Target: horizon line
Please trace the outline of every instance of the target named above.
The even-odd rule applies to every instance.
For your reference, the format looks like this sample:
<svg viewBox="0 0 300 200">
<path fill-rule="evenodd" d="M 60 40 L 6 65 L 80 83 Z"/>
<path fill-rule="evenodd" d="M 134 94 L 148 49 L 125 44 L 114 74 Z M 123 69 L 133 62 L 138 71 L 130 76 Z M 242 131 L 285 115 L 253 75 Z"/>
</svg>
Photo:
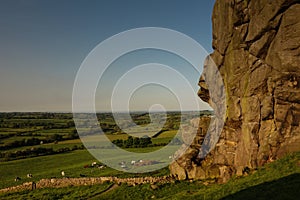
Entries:
<svg viewBox="0 0 300 200">
<path fill-rule="evenodd" d="M 78 112 L 66 111 L 0 111 L 0 113 L 64 113 L 68 114 L 75 113 L 93 113 L 95 112 L 85 111 Z M 171 110 L 161 111 L 157 110 L 152 112 L 189 112 L 206 111 L 213 111 L 213 109 L 204 109 L 202 110 Z M 113 112 L 109 111 L 96 111 L 96 113 L 127 113 L 127 111 L 117 111 Z M 145 112 L 149 113 L 149 111 L 147 110 L 135 110 L 133 111 L 128 111 L 131 112 Z"/>
</svg>

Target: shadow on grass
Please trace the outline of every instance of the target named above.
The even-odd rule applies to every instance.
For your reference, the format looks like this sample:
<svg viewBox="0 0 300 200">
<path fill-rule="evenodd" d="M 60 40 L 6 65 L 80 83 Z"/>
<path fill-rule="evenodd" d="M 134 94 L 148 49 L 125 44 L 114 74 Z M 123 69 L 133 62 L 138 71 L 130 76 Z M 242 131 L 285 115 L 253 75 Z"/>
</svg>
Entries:
<svg viewBox="0 0 300 200">
<path fill-rule="evenodd" d="M 267 182 L 242 190 L 236 193 L 223 198 L 224 200 L 228 200 L 232 199 L 234 200 L 241 199 L 245 200 L 246 199 L 252 200 L 253 199 L 257 200 L 258 199 L 270 199 L 274 200 L 275 199 L 279 200 L 286 199 L 292 199 L 290 200 L 298 199 L 300 196 L 300 173 L 296 173 L 291 175 L 290 175 L 280 179 L 269 182 Z"/>
</svg>

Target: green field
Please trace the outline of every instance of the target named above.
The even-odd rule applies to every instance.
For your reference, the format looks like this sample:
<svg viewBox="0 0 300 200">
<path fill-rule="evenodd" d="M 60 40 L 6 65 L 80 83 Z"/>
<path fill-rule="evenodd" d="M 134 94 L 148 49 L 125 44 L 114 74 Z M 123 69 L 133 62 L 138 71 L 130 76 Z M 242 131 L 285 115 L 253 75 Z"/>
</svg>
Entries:
<svg viewBox="0 0 300 200">
<path fill-rule="evenodd" d="M 91 196 L 95 197 L 99 196 L 108 189 L 111 185 L 111 183 L 104 183 L 104 184 L 92 186 L 83 186 L 71 187 L 63 188 L 51 189 L 47 188 L 39 190 L 37 193 L 34 193 L 20 192 L 14 195 L 6 194 L 8 195 L 1 195 L 0 193 L 0 198 L 7 199 L 7 200 L 18 199 L 22 200 L 25 199 L 39 199 L 43 200 L 50 199 L 56 200 L 57 199 L 87 199 L 91 197 Z"/>
<path fill-rule="evenodd" d="M 31 181 L 37 181 L 41 179 L 54 177 L 61 178 L 61 171 L 64 171 L 67 177 L 83 177 L 116 176 L 120 178 L 146 176 L 162 176 L 170 174 L 167 165 L 170 160 L 167 155 L 172 155 L 172 150 L 176 150 L 177 146 L 170 146 L 169 153 L 161 156 L 162 163 L 160 165 L 165 167 L 157 171 L 146 173 L 128 173 L 107 167 L 103 168 L 91 167 L 91 163 L 96 162 L 102 165 L 82 145 L 82 141 L 85 137 L 79 139 L 75 129 L 71 114 L 47 113 L 0 113 L 0 159 L 0 188 L 9 187 Z M 30 191 L 0 194 L 0 199 L 122 199 L 249 199 L 297 199 L 300 195 L 300 153 L 295 153 L 265 166 L 245 177 L 233 177 L 227 184 L 214 184 L 210 180 L 200 181 L 182 181 L 169 184 L 157 184 L 154 188 L 148 184 L 135 186 L 119 185 L 108 183 L 90 186 L 59 188 L 47 188 Z M 100 137 L 93 135 L 86 137 L 89 145 L 96 145 L 100 143 L 104 143 L 100 149 L 90 149 L 91 152 L 97 152 L 113 160 L 124 160 L 128 163 L 132 159 L 130 156 L 125 158 L 115 154 L 110 156 L 114 149 L 109 145 L 105 145 L 107 141 L 121 140 L 126 141 L 129 136 L 117 128 L 111 114 L 104 113 L 97 115 L 102 129 L 108 131 Z M 136 153 L 140 159 L 144 159 L 143 153 L 158 151 L 171 141 L 177 133 L 181 117 L 185 118 L 185 114 L 181 115 L 178 112 L 168 113 L 166 122 L 161 131 L 151 138 L 151 144 L 142 148 L 124 147 L 124 150 Z M 149 115 L 145 113 L 135 113 L 131 115 L 136 124 L 146 127 L 149 122 Z M 45 154 L 34 151 L 49 149 L 52 150 Z M 140 133 L 142 135 L 152 131 L 152 128 Z M 33 178 L 26 178 L 28 173 L 33 174 Z M 131 131 L 138 133 L 139 129 L 131 128 Z M 15 182 L 15 177 L 21 177 L 20 181 Z M 15 156 L 19 153 L 23 153 L 22 156 Z M 187 116 L 184 123 L 188 123 Z"/>
<path fill-rule="evenodd" d="M 3 179 L 0 183 L 0 188 L 6 187 L 12 185 L 21 184 L 19 183 L 29 181 L 32 179 L 26 178 L 26 175 L 30 173 L 34 175 L 33 180 L 38 180 L 44 178 L 57 177 L 61 177 L 60 171 L 64 170 L 68 176 L 79 176 L 79 173 L 89 173 L 90 171 L 83 168 L 84 165 L 92 163 L 95 159 L 85 150 L 81 150 L 63 154 L 52 155 L 48 156 L 43 156 L 32 158 L 23 159 L 0 163 L 0 173 L 1 179 Z M 21 182 L 15 182 L 14 179 L 17 176 L 21 178 Z"/>
<path fill-rule="evenodd" d="M 0 161 L 7 161 L 48 155 L 68 152 L 84 148 L 75 127 L 71 113 L 0 113 Z M 125 121 L 126 128 L 122 130 L 117 126 L 111 113 L 101 113 L 97 114 L 98 119 L 105 136 L 97 138 L 99 140 L 94 140 L 92 135 L 89 136 L 91 142 L 85 144 L 88 148 L 101 145 L 101 148 L 111 148 L 110 142 L 118 140 L 126 141 L 129 136 L 126 132 L 127 130 L 132 136 L 143 137 L 146 135 L 155 135 L 151 140 L 152 144 L 146 145 L 125 146 L 120 148 L 130 148 L 126 151 L 135 151 L 147 152 L 150 150 L 144 150 L 140 147 L 152 147 L 155 151 L 157 146 L 163 147 L 170 142 L 177 132 L 181 119 L 183 123 L 188 123 L 189 119 L 199 116 L 199 112 L 186 112 L 182 113 L 176 112 L 170 112 L 164 115 L 164 119 L 160 119 L 158 113 L 156 117 L 159 124 L 152 126 L 148 126 L 151 121 L 148 113 L 139 113 L 131 113 L 132 121 L 141 127 L 132 126 L 130 123 L 126 125 Z M 87 127 L 82 129 L 93 134 L 97 129 Z M 123 115 L 119 114 L 121 120 Z M 110 140 L 105 140 L 106 137 Z M 161 123 L 165 121 L 165 124 Z"/>
<path fill-rule="evenodd" d="M 84 168 L 84 166 L 88 165 L 90 166 L 92 162 L 99 162 L 86 150 L 78 150 L 68 153 L 60 154 L 23 159 L 5 162 L 0 162 L 0 178 L 1 176 L 0 188 L 3 188 L 11 186 L 20 184 L 24 182 L 33 181 L 37 181 L 44 178 L 49 178 L 54 177 L 61 178 L 61 171 L 65 172 L 66 176 L 71 177 L 80 177 L 80 174 L 90 177 L 105 176 L 132 177 L 137 175 L 118 171 L 107 167 L 103 169 L 93 168 Z M 168 169 L 163 169 L 160 171 L 154 172 L 142 175 L 144 176 L 151 175 L 168 175 Z M 154 151 L 156 148 L 145 148 L 139 151 L 139 149 L 131 149 L 133 151 L 141 153 L 145 152 Z M 14 181 L 15 177 L 20 177 L 21 181 L 16 182 Z M 33 178 L 27 178 L 26 175 L 29 174 L 33 174 Z"/>
<path fill-rule="evenodd" d="M 186 200 L 203 199 L 273 199 L 277 200 L 285 199 L 298 199 L 300 194 L 300 153 L 296 153 L 287 156 L 279 160 L 269 164 L 255 171 L 244 177 L 233 177 L 228 183 L 220 184 L 211 183 L 207 185 L 208 181 L 196 181 L 192 182 L 188 181 L 179 181 L 172 184 L 157 184 L 155 189 L 148 184 L 140 185 L 134 187 L 123 184 L 107 192 L 102 193 L 110 184 L 76 187 L 70 187 L 59 189 L 48 188 L 31 191 L 27 191 L 11 193 L 6 193 L 0 194 L 0 199 L 72 199 L 76 198 L 91 199 L 184 199 Z"/>
</svg>

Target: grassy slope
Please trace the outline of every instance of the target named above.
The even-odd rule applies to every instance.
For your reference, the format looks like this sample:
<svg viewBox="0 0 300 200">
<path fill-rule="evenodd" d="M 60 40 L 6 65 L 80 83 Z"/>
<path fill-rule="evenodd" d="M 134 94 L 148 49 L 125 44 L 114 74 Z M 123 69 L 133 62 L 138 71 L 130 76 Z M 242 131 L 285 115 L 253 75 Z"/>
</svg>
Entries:
<svg viewBox="0 0 300 200">
<path fill-rule="evenodd" d="M 103 183 L 105 184 L 90 186 L 80 186 L 64 188 L 60 188 L 52 189 L 46 188 L 38 190 L 38 193 L 32 192 L 29 193 L 25 191 L 21 192 L 19 192 L 16 194 L 10 195 L 12 194 L 5 194 L 1 196 L 0 197 L 1 199 L 14 200 L 34 199 L 43 200 L 47 200 L 68 199 L 86 199 L 90 197 L 91 196 L 97 196 L 99 195 L 108 189 L 111 185 L 111 183 Z"/>
<path fill-rule="evenodd" d="M 158 199 L 219 199 L 223 198 L 228 199 L 297 199 L 300 195 L 300 168 L 299 164 L 300 158 L 300 152 L 286 157 L 273 163 L 269 164 L 250 175 L 242 178 L 235 177 L 227 183 L 222 185 L 216 184 L 205 186 L 200 182 L 196 182 L 192 183 L 188 182 L 181 182 L 174 184 L 163 185 L 158 189 L 153 191 L 148 185 L 133 187 L 122 186 L 118 188 L 113 192 L 105 196 L 105 199 L 113 199 L 119 197 L 118 199 L 142 199 L 140 198 L 149 199 L 154 196 Z"/>
<path fill-rule="evenodd" d="M 63 169 L 68 177 L 80 177 L 80 173 L 90 177 L 100 176 L 121 175 L 123 173 L 109 168 L 102 169 L 92 168 L 84 168 L 84 165 L 90 165 L 93 161 L 97 161 L 94 157 L 85 150 L 79 150 L 73 152 L 61 154 L 52 155 L 48 156 L 43 156 L 12 161 L 0 163 L 0 188 L 2 188 L 14 185 L 21 184 L 22 182 L 35 181 L 42 179 L 42 178 L 61 177 L 60 173 Z M 33 174 L 34 177 L 32 179 L 25 177 L 29 173 Z M 21 181 L 15 182 L 14 180 L 16 176 L 21 177 Z"/>
<path fill-rule="evenodd" d="M 12 185 L 19 184 L 24 181 L 30 181 L 31 179 L 26 178 L 26 174 L 30 173 L 34 175 L 33 180 L 38 180 L 43 178 L 56 177 L 60 177 L 60 171 L 63 170 L 67 172 L 72 170 L 77 171 L 82 171 L 84 165 L 89 164 L 94 160 L 92 156 L 85 150 L 80 150 L 82 151 L 78 151 L 67 153 L 48 156 L 43 156 L 12 161 L 0 163 L 0 176 L 2 180 L 0 182 L 0 188 L 6 187 Z M 21 177 L 21 181 L 17 183 L 14 182 L 14 178 L 18 176 Z"/>
<path fill-rule="evenodd" d="M 36 157 L 5 162 L 0 162 L 0 188 L 3 188 L 19 184 L 30 181 L 36 181 L 45 178 L 57 177 L 60 178 L 61 174 L 60 173 L 63 169 L 68 177 L 80 177 L 80 173 L 91 177 L 102 176 L 117 176 L 121 177 L 128 176 L 134 176 L 134 174 L 129 174 L 112 169 L 108 167 L 104 169 L 92 168 L 84 168 L 85 165 L 91 165 L 92 162 L 97 161 L 87 150 L 78 150 L 67 153 Z M 156 149 L 160 147 L 148 147 L 150 148 L 133 149 L 129 149 L 129 150 L 142 153 L 156 150 Z M 159 172 L 155 172 L 147 175 L 164 175 L 168 174 L 168 170 L 163 169 Z M 21 177 L 21 181 L 15 182 L 14 180 L 16 176 Z M 28 178 L 25 176 L 29 173 L 33 174 L 33 178 Z"/>
<path fill-rule="evenodd" d="M 158 189 L 153 190 L 148 184 L 133 187 L 129 187 L 126 185 L 122 185 L 111 191 L 101 195 L 99 191 L 104 190 L 109 185 L 101 185 L 77 187 L 69 187 L 64 190 L 62 189 L 42 189 L 28 192 L 24 192 L 0 194 L 0 199 L 57 199 L 58 196 L 61 199 L 73 199 L 80 196 L 84 199 L 95 197 L 103 199 L 180 199 L 227 199 L 297 199 L 300 195 L 300 162 L 300 153 L 296 153 L 285 157 L 283 159 L 276 161 L 261 168 L 257 171 L 245 177 L 237 178 L 239 177 L 232 178 L 227 184 L 214 184 L 206 186 L 201 182 L 195 182 L 191 183 L 186 181 L 178 182 L 174 184 L 170 184 L 160 185 Z"/>
</svg>

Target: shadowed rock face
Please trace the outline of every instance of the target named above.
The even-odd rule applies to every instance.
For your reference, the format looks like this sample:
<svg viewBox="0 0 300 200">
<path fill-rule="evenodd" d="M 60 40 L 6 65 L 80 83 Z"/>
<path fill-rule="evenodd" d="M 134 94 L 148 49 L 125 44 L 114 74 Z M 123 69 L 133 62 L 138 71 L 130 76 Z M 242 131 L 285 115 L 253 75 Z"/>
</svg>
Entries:
<svg viewBox="0 0 300 200">
<path fill-rule="evenodd" d="M 212 17 L 213 25 L 213 45 L 214 51 L 210 57 L 218 67 L 223 78 L 226 95 L 226 118 L 225 125 L 215 148 L 202 160 L 197 159 L 201 140 L 195 141 L 189 150 L 179 159 L 170 166 L 171 173 L 181 179 L 191 178 L 195 179 L 218 178 L 220 182 L 227 181 L 232 174 L 242 175 L 248 169 L 252 169 L 278 158 L 287 153 L 300 150 L 300 0 L 216 0 Z M 204 67 L 204 72 L 199 81 L 199 97 L 210 104 L 217 111 L 218 107 L 216 100 L 211 98 L 205 81 L 206 77 L 205 72 L 210 70 L 211 62 L 207 62 Z M 205 123 L 200 119 L 200 129 L 205 130 Z M 198 136 L 203 136 L 203 132 L 198 130 Z"/>
</svg>

